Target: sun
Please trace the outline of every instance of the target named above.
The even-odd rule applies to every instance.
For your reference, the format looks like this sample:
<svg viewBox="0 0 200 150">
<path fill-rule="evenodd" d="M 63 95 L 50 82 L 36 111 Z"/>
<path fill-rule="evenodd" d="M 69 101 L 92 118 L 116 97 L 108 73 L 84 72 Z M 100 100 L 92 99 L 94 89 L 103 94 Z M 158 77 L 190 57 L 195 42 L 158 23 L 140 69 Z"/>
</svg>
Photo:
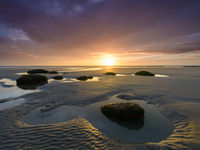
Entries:
<svg viewBox="0 0 200 150">
<path fill-rule="evenodd" d="M 108 56 L 104 57 L 102 61 L 104 66 L 111 66 L 115 65 L 115 58 L 111 56 Z"/>
</svg>

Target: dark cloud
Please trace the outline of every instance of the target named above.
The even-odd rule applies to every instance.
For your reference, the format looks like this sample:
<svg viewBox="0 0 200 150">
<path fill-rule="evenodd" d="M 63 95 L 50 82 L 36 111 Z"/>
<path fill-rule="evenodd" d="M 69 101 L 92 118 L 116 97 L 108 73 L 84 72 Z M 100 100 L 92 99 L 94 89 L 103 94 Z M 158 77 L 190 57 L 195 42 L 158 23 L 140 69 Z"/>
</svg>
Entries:
<svg viewBox="0 0 200 150">
<path fill-rule="evenodd" d="M 5 48 L 17 51 L 29 49 L 35 53 L 47 52 L 50 54 L 54 54 L 59 52 L 68 53 L 75 53 L 79 52 L 85 54 L 95 51 L 121 49 L 132 49 L 133 52 L 136 49 L 142 49 L 146 51 L 170 53 L 180 53 L 199 49 L 199 37 L 191 38 L 188 40 L 182 40 L 183 43 L 179 44 L 171 41 L 171 39 L 177 39 L 177 37 L 184 36 L 200 32 L 199 24 L 200 26 L 200 2 L 197 0 L 170 0 L 166 1 L 156 0 L 99 0 L 0 0 L 0 51 L 5 51 Z M 14 49 L 10 48 L 14 44 Z"/>
</svg>

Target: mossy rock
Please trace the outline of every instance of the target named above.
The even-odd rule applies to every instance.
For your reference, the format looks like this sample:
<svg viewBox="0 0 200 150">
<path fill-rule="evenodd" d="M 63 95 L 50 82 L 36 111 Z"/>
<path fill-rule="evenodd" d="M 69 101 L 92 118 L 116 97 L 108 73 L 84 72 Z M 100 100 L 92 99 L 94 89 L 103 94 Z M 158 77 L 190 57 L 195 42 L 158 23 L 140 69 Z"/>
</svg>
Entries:
<svg viewBox="0 0 200 150">
<path fill-rule="evenodd" d="M 116 75 L 116 73 L 112 72 L 107 72 L 103 74 L 107 75 Z"/>
<path fill-rule="evenodd" d="M 35 84 L 17 84 L 17 88 L 18 87 L 24 90 L 33 90 L 37 89 L 38 86 L 41 86 L 47 83 L 48 82 L 41 82 L 43 83 Z"/>
<path fill-rule="evenodd" d="M 47 83 L 48 82 L 48 78 L 46 76 L 40 75 L 24 75 L 22 76 L 16 80 L 18 86 L 19 85 L 29 85 L 38 84 Z"/>
<path fill-rule="evenodd" d="M 49 71 L 44 69 L 32 69 L 34 70 L 30 70 L 26 73 L 30 74 L 34 74 L 41 73 L 45 74 L 49 73 Z"/>
<path fill-rule="evenodd" d="M 144 116 L 145 111 L 144 110 L 139 104 L 128 102 L 130 103 L 112 103 L 101 106 L 101 110 L 103 114 L 109 118 L 113 119 L 122 120 L 131 120 L 143 118 Z"/>
<path fill-rule="evenodd" d="M 58 80 L 62 80 L 63 78 L 63 76 L 54 76 L 53 79 Z"/>
<path fill-rule="evenodd" d="M 135 75 L 138 76 L 154 76 L 156 75 L 152 73 L 147 71 L 138 71 L 140 72 L 136 72 Z"/>
<path fill-rule="evenodd" d="M 89 79 L 93 79 L 93 76 L 79 76 L 81 77 L 77 77 L 76 79 L 81 81 L 85 81 Z"/>
</svg>

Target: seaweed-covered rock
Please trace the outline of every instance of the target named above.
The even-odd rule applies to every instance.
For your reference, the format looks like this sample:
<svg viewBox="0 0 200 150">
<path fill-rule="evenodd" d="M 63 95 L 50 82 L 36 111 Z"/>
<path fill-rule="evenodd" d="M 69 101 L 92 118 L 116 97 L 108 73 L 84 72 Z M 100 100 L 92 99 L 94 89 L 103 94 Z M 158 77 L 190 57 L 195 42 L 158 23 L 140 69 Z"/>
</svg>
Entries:
<svg viewBox="0 0 200 150">
<path fill-rule="evenodd" d="M 128 103 L 114 103 L 108 104 L 101 106 L 101 110 L 103 114 L 109 118 L 120 120 L 131 120 L 143 118 L 144 116 L 145 111 L 144 110 L 141 106 L 135 103 L 131 103 L 132 102 Z"/>
<path fill-rule="evenodd" d="M 107 72 L 103 74 L 107 75 L 116 75 L 116 73 L 112 72 Z"/>
<path fill-rule="evenodd" d="M 58 80 L 62 80 L 63 78 L 63 76 L 54 76 L 53 79 Z"/>
<path fill-rule="evenodd" d="M 81 77 L 77 77 L 76 79 L 81 81 L 85 81 L 89 79 L 93 79 L 93 76 L 79 76 Z"/>
<path fill-rule="evenodd" d="M 136 72 L 135 75 L 138 76 L 154 76 L 156 75 L 152 73 L 147 71 L 138 71 L 140 72 Z"/>
<path fill-rule="evenodd" d="M 49 73 L 49 71 L 44 69 L 32 69 L 34 70 L 30 70 L 26 73 L 31 74 L 44 73 L 45 74 Z"/>
<path fill-rule="evenodd" d="M 40 75 L 24 75 L 22 76 L 16 80 L 18 86 L 19 85 L 31 85 L 36 84 L 47 83 L 48 82 L 48 78 L 46 76 Z"/>
</svg>

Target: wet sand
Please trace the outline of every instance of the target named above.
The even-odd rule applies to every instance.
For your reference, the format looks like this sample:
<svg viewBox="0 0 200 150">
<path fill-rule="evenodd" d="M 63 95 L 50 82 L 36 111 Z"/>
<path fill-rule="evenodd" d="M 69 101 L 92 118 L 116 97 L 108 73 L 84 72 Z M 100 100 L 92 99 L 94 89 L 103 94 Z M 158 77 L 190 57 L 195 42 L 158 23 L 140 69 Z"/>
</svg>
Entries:
<svg viewBox="0 0 200 150">
<path fill-rule="evenodd" d="M 200 95 L 199 91 L 200 87 L 200 69 L 196 68 L 110 68 L 104 68 L 100 70 L 69 71 L 65 68 L 46 68 L 54 70 L 63 71 L 66 73 L 61 72 L 66 79 L 71 79 L 81 75 L 91 75 L 98 77 L 99 81 L 89 82 L 65 82 L 59 81 L 51 82 L 43 86 L 38 87 L 39 92 L 25 94 L 18 97 L 14 97 L 14 99 L 24 98 L 26 100 L 19 105 L 0 111 L 0 149 L 71 149 L 156 149 L 200 149 L 199 126 L 200 121 L 199 116 L 200 112 L 199 108 L 200 102 Z M 137 101 L 141 100 L 153 105 L 157 109 L 173 124 L 173 130 L 168 137 L 156 142 L 149 141 L 138 143 L 122 142 L 110 137 L 97 128 L 93 122 L 86 118 L 75 118 L 71 120 L 63 122 L 48 124 L 41 124 L 31 125 L 23 122 L 24 117 L 31 113 L 34 110 L 50 104 L 52 105 L 52 112 L 66 105 L 69 106 L 78 106 L 83 107 L 107 100 L 113 96 L 119 94 L 131 94 Z M 26 72 L 28 68 L 0 68 L 0 79 L 5 78 L 13 80 L 19 77 L 18 73 Z M 140 70 L 147 70 L 160 75 L 166 75 L 170 77 L 136 77 L 131 75 Z M 120 74 L 120 76 L 107 76 L 102 74 L 103 72 L 107 72 L 112 71 Z M 50 80 L 54 75 L 49 75 Z M 122 74 L 126 74 L 126 76 L 121 75 Z"/>
</svg>

